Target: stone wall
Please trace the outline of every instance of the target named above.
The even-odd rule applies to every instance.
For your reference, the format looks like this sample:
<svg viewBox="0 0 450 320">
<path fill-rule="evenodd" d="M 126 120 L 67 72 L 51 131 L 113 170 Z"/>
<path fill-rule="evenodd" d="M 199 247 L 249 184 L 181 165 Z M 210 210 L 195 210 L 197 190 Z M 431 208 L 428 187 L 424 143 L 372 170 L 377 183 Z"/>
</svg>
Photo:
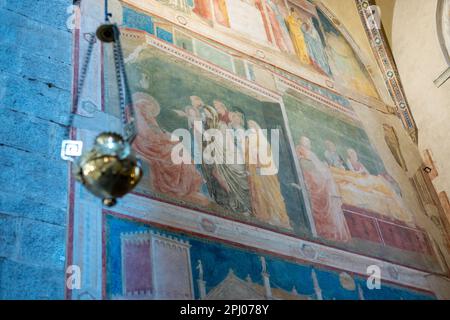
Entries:
<svg viewBox="0 0 450 320">
<path fill-rule="evenodd" d="M 66 28 L 66 21 L 70 14 L 66 13 L 73 1 L 65 0 L 0 0 L 0 9 L 0 116 L 2 122 L 0 134 L 0 299 L 64 299 L 64 275 L 66 240 L 66 220 L 68 173 L 67 163 L 59 158 L 60 144 L 65 136 L 71 100 L 72 50 L 72 33 Z"/>
</svg>

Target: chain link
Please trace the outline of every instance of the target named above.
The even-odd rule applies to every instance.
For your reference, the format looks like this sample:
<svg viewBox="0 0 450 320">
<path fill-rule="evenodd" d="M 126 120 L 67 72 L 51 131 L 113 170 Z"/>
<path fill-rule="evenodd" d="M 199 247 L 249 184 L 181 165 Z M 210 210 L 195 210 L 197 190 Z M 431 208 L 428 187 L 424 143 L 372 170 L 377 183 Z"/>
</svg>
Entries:
<svg viewBox="0 0 450 320">
<path fill-rule="evenodd" d="M 120 39 L 120 32 L 117 24 L 110 24 L 111 13 L 109 13 L 108 4 L 108 0 L 104 0 L 105 24 L 112 27 L 114 36 L 113 49 L 115 71 L 118 89 L 120 113 L 122 124 L 122 129 L 125 138 L 130 144 L 137 134 L 134 121 L 135 117 L 131 93 L 128 82 Z M 77 112 L 79 103 L 81 97 L 93 51 L 97 38 L 95 33 L 89 33 L 88 47 L 86 52 L 78 82 L 77 91 L 74 98 L 74 110 L 70 113 L 68 126 L 67 127 L 67 136 L 70 137 L 70 131 L 73 125 L 74 117 Z M 128 122 L 126 111 L 127 105 L 128 107 L 130 119 Z"/>
<path fill-rule="evenodd" d="M 70 113 L 69 118 L 67 129 L 67 135 L 69 138 L 71 127 L 72 127 L 75 115 L 78 109 L 80 98 L 82 94 L 87 73 L 88 69 L 91 59 L 94 46 L 97 40 L 95 33 L 88 33 L 89 38 L 88 43 L 88 47 L 86 52 L 81 70 L 78 81 L 77 90 L 75 94 L 73 105 L 74 105 L 74 110 Z"/>
<path fill-rule="evenodd" d="M 122 124 L 125 126 L 127 122 L 126 112 L 125 111 L 126 107 L 125 94 L 123 84 L 122 72 L 121 68 L 120 59 L 120 47 L 118 44 L 118 40 L 120 36 L 118 28 L 114 24 L 113 28 L 114 34 L 113 50 L 114 54 L 114 61 L 116 78 L 118 90 L 120 112 Z"/>
<path fill-rule="evenodd" d="M 136 135 L 136 129 L 134 121 L 135 117 L 131 92 L 127 78 L 121 43 L 120 40 L 120 32 L 118 27 L 115 23 L 112 27 L 114 34 L 113 50 L 114 62 L 118 92 L 120 113 L 123 133 L 126 140 L 131 143 Z M 94 46 L 97 40 L 95 33 L 89 33 L 88 46 L 81 70 L 76 94 L 74 100 L 74 107 L 75 109 L 70 115 L 67 135 L 70 136 L 70 130 L 73 124 L 74 118 L 77 112 L 84 86 L 87 74 L 91 60 Z M 127 106 L 129 113 L 129 117 L 127 117 Z"/>
<path fill-rule="evenodd" d="M 118 86 L 122 121 L 125 139 L 130 142 L 133 140 L 136 134 L 136 129 L 134 123 L 135 116 L 134 111 L 131 92 L 128 81 L 120 38 L 120 31 L 116 24 L 113 25 L 115 39 L 114 44 L 114 58 L 116 70 L 116 74 Z M 126 111 L 127 106 L 129 113 L 129 119 L 128 119 Z"/>
</svg>

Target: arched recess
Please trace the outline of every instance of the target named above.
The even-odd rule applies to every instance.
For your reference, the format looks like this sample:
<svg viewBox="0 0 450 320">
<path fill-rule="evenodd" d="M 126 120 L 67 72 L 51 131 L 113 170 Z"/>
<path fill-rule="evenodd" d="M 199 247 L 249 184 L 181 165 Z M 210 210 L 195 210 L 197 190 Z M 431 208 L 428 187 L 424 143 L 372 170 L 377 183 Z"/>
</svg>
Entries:
<svg viewBox="0 0 450 320">
<path fill-rule="evenodd" d="M 363 69 L 368 79 L 372 85 L 378 95 L 378 99 L 381 99 L 381 92 L 385 91 L 385 88 L 380 88 L 375 78 L 374 79 L 375 74 L 373 71 L 374 67 L 366 53 L 359 47 L 357 43 L 341 21 L 337 17 L 325 4 L 320 1 L 314 1 L 318 8 L 327 18 L 335 28 L 339 31 L 353 51 L 356 58 Z"/>
<path fill-rule="evenodd" d="M 450 66 L 450 0 L 438 0 L 438 4 L 436 13 L 437 29 L 438 36 L 439 40 L 443 53 L 448 65 Z"/>
</svg>

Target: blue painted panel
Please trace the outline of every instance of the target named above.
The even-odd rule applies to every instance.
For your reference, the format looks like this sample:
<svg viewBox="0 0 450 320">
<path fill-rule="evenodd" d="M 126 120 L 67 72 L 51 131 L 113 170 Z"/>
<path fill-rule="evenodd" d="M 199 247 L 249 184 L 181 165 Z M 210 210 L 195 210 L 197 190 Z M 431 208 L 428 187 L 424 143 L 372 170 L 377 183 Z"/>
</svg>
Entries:
<svg viewBox="0 0 450 320">
<path fill-rule="evenodd" d="M 183 234 L 171 232 L 140 223 L 122 219 L 108 214 L 106 220 L 107 240 L 106 244 L 107 260 L 107 293 L 109 297 L 122 294 L 121 245 L 121 233 L 147 232 L 151 231 L 157 232 L 165 236 L 171 236 L 178 240 L 188 241 L 191 246 L 190 251 L 192 279 L 198 279 L 197 261 L 201 260 L 204 273 L 203 279 L 206 283 L 206 292 L 208 293 L 225 279 L 231 268 L 239 279 L 246 280 L 249 275 L 253 283 L 262 286 L 261 267 L 260 256 L 264 256 L 266 261 L 272 289 L 279 289 L 290 294 L 294 286 L 300 295 L 316 298 L 313 281 L 311 275 L 313 269 L 312 266 L 286 261 L 274 256 L 258 254 L 247 250 Z M 382 285 L 381 289 L 372 291 L 366 288 L 365 278 L 354 277 L 355 284 L 360 285 L 364 292 L 365 300 L 373 299 L 396 300 L 403 299 L 423 300 L 435 299 L 431 295 L 388 284 Z M 340 283 L 339 272 L 320 268 L 314 267 L 322 293 L 324 299 L 355 300 L 359 298 L 358 291 L 344 289 Z M 194 285 L 195 299 L 199 298 L 198 287 Z"/>
<path fill-rule="evenodd" d="M 149 16 L 135 11 L 129 8 L 124 6 L 123 9 L 123 25 L 127 27 L 133 28 L 145 31 L 151 34 L 154 34 L 154 26 L 152 18 Z"/>
<path fill-rule="evenodd" d="M 170 32 L 166 30 L 159 27 L 156 28 L 157 32 L 157 37 L 161 39 L 170 43 L 173 43 L 173 34 Z"/>
</svg>

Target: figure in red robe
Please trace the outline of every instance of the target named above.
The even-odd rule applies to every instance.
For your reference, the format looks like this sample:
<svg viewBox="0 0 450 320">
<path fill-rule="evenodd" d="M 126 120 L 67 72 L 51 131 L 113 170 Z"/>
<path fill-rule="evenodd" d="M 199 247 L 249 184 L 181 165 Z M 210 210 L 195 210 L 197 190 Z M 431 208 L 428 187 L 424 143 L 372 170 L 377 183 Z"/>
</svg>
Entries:
<svg viewBox="0 0 450 320">
<path fill-rule="evenodd" d="M 342 210 L 342 201 L 335 182 L 328 166 L 320 160 L 317 156 L 311 149 L 311 143 L 308 137 L 301 137 L 299 146 L 297 146 L 296 150 L 304 176 L 307 188 L 309 192 L 311 203 L 311 207 L 314 219 L 317 234 L 324 239 L 343 242 L 347 242 L 352 238 Z"/>
<path fill-rule="evenodd" d="M 211 5 L 211 4 L 210 0 L 195 0 L 194 3 L 195 5 L 193 10 L 192 11 L 199 16 L 208 20 L 212 20 Z"/>
<path fill-rule="evenodd" d="M 202 176 L 196 169 L 194 164 L 174 164 L 171 157 L 173 147 L 180 143 L 177 141 L 171 141 L 171 135 L 160 128 L 156 118 L 159 115 L 160 109 L 159 103 L 150 95 L 143 93 L 135 93 L 133 96 L 136 113 L 136 119 L 138 135 L 134 141 L 133 146 L 138 154 L 142 156 L 149 163 L 151 171 L 151 183 L 154 191 L 180 199 L 189 201 L 203 205 L 208 205 L 208 199 L 199 192 L 202 184 Z"/>
</svg>

